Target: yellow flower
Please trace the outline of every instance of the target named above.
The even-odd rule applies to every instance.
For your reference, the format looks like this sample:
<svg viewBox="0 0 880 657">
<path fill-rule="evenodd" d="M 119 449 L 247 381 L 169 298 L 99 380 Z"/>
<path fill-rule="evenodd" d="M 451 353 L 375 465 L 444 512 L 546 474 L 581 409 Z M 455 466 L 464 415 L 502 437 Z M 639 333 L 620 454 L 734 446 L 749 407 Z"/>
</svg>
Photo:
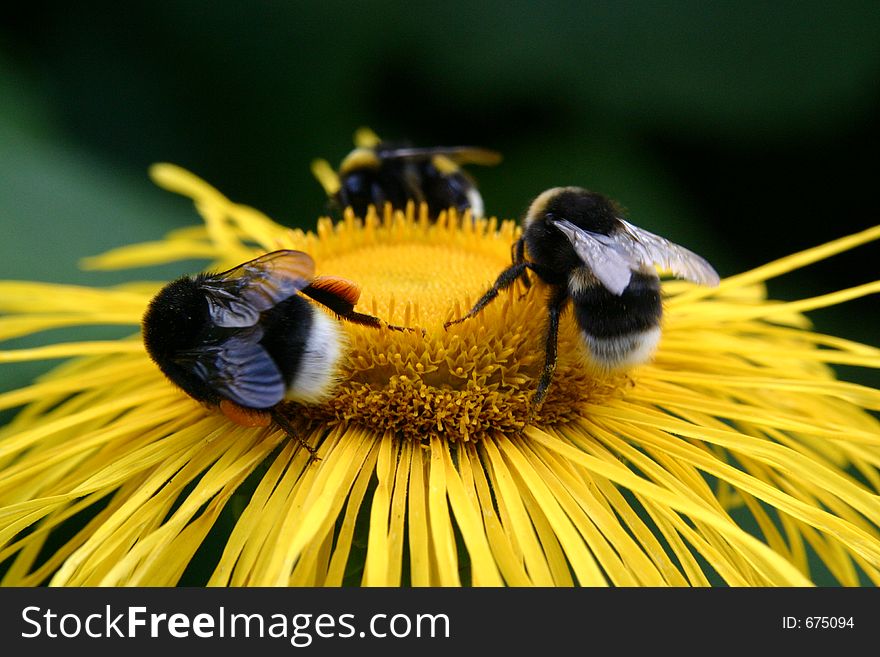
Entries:
<svg viewBox="0 0 880 657">
<path fill-rule="evenodd" d="M 176 231 L 160 242 L 132 245 L 85 261 L 86 267 L 111 269 L 206 257 L 214 270 L 231 267 L 266 251 L 291 247 L 311 253 L 321 274 L 352 278 L 364 289 L 358 310 L 426 331 L 405 333 L 346 325 L 351 344 L 333 400 L 297 411 L 297 427 L 321 458 L 315 462 L 278 428 L 242 428 L 195 402 L 169 383 L 146 354 L 139 334 L 122 340 L 61 343 L 0 352 L 0 362 L 72 357 L 36 383 L 0 395 L 0 409 L 24 407 L 0 433 L 0 561 L 4 585 L 173 585 L 182 582 L 218 585 L 684 585 L 809 585 L 812 553 L 841 585 L 880 583 L 880 425 L 869 411 L 880 409 L 880 391 L 835 379 L 830 364 L 880 367 L 880 349 L 812 332 L 803 312 L 879 291 L 880 281 L 828 295 L 786 303 L 766 299 L 764 280 L 880 237 L 880 226 L 724 280 L 714 290 L 668 281 L 663 336 L 654 362 L 613 376 L 586 369 L 570 315 L 560 329 L 558 369 L 544 407 L 527 427 L 529 401 L 543 362 L 543 291 L 539 285 L 506 293 L 476 318 L 444 331 L 443 322 L 464 312 L 508 262 L 518 229 L 513 222 L 472 221 L 445 214 L 435 225 L 415 211 L 318 222 L 316 234 L 283 228 L 251 207 L 235 204 L 189 173 L 163 164 L 151 172 L 159 185 L 192 198 L 205 224 Z M 89 324 L 137 324 L 161 283 L 138 282 L 106 289 L 0 281 L 0 339 L 56 328 Z"/>
</svg>

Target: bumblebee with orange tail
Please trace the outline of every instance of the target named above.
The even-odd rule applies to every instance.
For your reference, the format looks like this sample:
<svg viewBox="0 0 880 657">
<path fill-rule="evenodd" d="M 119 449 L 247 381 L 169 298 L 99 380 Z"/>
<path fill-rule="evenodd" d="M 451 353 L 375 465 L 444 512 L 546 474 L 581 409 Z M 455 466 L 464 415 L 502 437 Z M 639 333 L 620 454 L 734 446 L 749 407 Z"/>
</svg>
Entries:
<svg viewBox="0 0 880 657">
<path fill-rule="evenodd" d="M 282 400 L 314 405 L 328 398 L 335 388 L 337 367 L 346 347 L 346 336 L 336 320 L 300 295 L 307 295 L 347 321 L 377 328 L 384 326 L 396 330 L 404 330 L 372 316 L 353 311 L 361 292 L 353 282 L 333 277 L 314 277 L 315 263 L 307 253 L 291 250 L 280 250 L 266 254 L 221 273 L 184 276 L 166 285 L 152 300 L 142 320 L 143 338 L 147 352 L 167 378 L 191 397 L 210 406 L 216 406 L 232 421 L 247 426 L 268 426 L 273 420 L 290 435 L 294 435 L 289 422 L 277 409 Z M 300 440 L 301 444 L 314 454 L 314 449 Z"/>
</svg>

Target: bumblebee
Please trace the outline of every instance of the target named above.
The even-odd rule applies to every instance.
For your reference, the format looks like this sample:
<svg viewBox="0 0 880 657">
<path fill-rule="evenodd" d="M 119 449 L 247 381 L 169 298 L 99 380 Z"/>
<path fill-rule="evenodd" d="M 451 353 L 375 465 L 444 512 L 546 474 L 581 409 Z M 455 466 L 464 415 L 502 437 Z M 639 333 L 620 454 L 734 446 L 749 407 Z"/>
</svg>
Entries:
<svg viewBox="0 0 880 657">
<path fill-rule="evenodd" d="M 231 420 L 245 426 L 267 426 L 273 420 L 292 436 L 291 426 L 277 408 L 283 400 L 313 405 L 327 399 L 335 388 L 337 367 L 347 345 L 345 335 L 337 321 L 301 296 L 306 295 L 347 321 L 378 328 L 386 325 L 381 319 L 353 311 L 361 292 L 354 283 L 337 277 L 314 277 L 315 262 L 307 253 L 291 250 L 280 250 L 265 254 L 224 272 L 181 277 L 162 288 L 152 300 L 142 320 L 143 339 L 148 354 L 168 379 L 192 398 L 218 409 Z M 312 453 L 314 448 L 300 441 Z"/>
<path fill-rule="evenodd" d="M 440 212 L 452 207 L 461 213 L 470 208 L 473 218 L 485 216 L 483 201 L 474 181 L 460 166 L 467 164 L 496 165 L 502 157 L 497 152 L 478 147 L 462 146 L 420 148 L 382 141 L 368 129 L 361 129 L 355 135 L 356 148 L 344 158 L 338 170 L 334 171 L 326 160 L 319 159 L 312 162 L 312 172 L 325 190 L 334 209 L 339 212 L 350 206 L 357 216 L 364 217 L 370 204 L 381 211 L 387 202 L 395 209 L 405 209 L 407 202 L 427 203 L 430 218 L 436 219 Z"/>
<path fill-rule="evenodd" d="M 513 264 L 502 272 L 491 287 L 462 318 L 445 323 L 447 327 L 475 316 L 504 289 L 521 279 L 529 286 L 529 270 L 549 287 L 544 367 L 532 400 L 533 409 L 541 404 L 548 391 L 557 363 L 557 339 L 560 317 L 568 305 L 572 306 L 582 342 L 593 363 L 603 370 L 617 370 L 645 362 L 650 359 L 659 340 L 662 311 L 660 281 L 656 267 L 696 283 L 715 287 L 719 282 L 719 276 L 706 260 L 685 248 L 629 223 L 615 203 L 602 195 L 579 187 L 557 187 L 545 191 L 533 200 L 524 218 L 522 235 L 512 247 Z"/>
</svg>

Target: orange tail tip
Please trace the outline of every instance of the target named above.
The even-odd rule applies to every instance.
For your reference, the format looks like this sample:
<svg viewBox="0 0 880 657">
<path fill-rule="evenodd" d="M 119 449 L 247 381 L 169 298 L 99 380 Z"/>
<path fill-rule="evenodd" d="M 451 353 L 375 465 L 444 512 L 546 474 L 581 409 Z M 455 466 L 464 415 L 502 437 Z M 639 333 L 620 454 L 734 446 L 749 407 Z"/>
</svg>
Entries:
<svg viewBox="0 0 880 657">
<path fill-rule="evenodd" d="M 247 427 L 262 427 L 267 426 L 273 421 L 270 412 L 264 410 L 250 409 L 239 405 L 229 400 L 222 400 L 219 405 L 222 413 L 231 421 L 239 425 Z"/>
<path fill-rule="evenodd" d="M 315 289 L 325 291 L 347 302 L 353 307 L 357 304 L 361 294 L 361 290 L 357 284 L 346 279 L 332 276 L 321 276 L 316 278 L 311 282 L 310 286 Z"/>
</svg>

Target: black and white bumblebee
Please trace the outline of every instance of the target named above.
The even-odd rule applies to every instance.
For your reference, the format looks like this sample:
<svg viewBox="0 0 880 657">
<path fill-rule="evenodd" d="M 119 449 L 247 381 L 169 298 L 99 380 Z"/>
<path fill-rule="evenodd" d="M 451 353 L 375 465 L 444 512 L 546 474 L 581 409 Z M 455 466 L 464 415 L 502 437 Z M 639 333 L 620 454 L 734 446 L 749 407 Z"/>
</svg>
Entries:
<svg viewBox="0 0 880 657">
<path fill-rule="evenodd" d="M 215 406 L 232 421 L 247 426 L 267 426 L 272 420 L 292 435 L 290 425 L 276 408 L 283 400 L 312 405 L 327 399 L 336 387 L 338 365 L 348 343 L 339 322 L 300 295 L 306 295 L 348 321 L 378 328 L 386 325 L 381 319 L 353 311 L 361 292 L 355 283 L 336 277 L 314 277 L 315 263 L 307 253 L 291 250 L 280 250 L 265 254 L 222 273 L 181 277 L 162 288 L 152 300 L 142 320 L 143 338 L 147 352 L 167 378 L 191 397 L 210 406 Z"/>
<path fill-rule="evenodd" d="M 445 323 L 447 327 L 475 316 L 503 290 L 520 278 L 529 285 L 528 270 L 550 287 L 544 367 L 532 400 L 533 408 L 542 402 L 550 385 L 557 361 L 557 339 L 560 316 L 571 301 L 583 343 L 593 363 L 604 370 L 623 369 L 651 359 L 659 339 L 662 310 L 660 282 L 656 266 L 680 278 L 715 287 L 719 282 L 719 276 L 706 260 L 685 248 L 629 223 L 614 202 L 599 194 L 579 187 L 557 187 L 543 192 L 531 203 L 523 222 L 523 234 L 513 247 L 513 265 L 502 272 L 491 287 L 462 318 Z"/>
<path fill-rule="evenodd" d="M 470 146 L 430 147 L 422 148 L 382 141 L 371 131 L 362 128 L 355 135 L 356 148 L 344 158 L 336 172 L 326 160 L 319 159 L 312 162 L 312 172 L 324 188 L 335 210 L 341 211 L 348 207 L 352 208 L 356 216 L 364 217 L 369 206 L 373 204 L 380 213 L 387 202 L 393 209 L 405 210 L 408 201 L 427 204 L 430 218 L 435 219 L 441 211 L 455 208 L 460 214 L 470 208 L 473 217 L 484 217 L 484 204 L 475 182 L 460 166 L 468 164 L 495 165 L 501 160 L 500 154 L 488 149 Z"/>
</svg>

